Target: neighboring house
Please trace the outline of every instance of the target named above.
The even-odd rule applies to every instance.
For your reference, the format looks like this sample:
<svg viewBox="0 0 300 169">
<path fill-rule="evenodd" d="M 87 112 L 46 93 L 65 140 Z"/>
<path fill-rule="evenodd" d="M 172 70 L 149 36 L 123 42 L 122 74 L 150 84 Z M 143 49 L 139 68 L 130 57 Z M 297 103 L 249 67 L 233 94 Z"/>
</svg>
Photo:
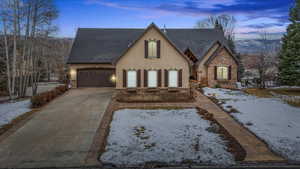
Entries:
<svg viewBox="0 0 300 169">
<path fill-rule="evenodd" d="M 196 79 L 202 83 L 212 87 L 217 84 L 221 84 L 225 87 L 233 87 L 237 79 L 237 72 L 238 62 L 228 48 L 222 31 L 217 29 L 160 29 L 153 23 L 145 29 L 107 29 L 79 28 L 67 63 L 70 67 L 71 80 L 73 87 L 115 87 L 118 89 L 136 88 L 141 89 L 155 88 L 160 89 L 166 88 L 189 89 L 189 85 L 190 78 Z"/>
</svg>

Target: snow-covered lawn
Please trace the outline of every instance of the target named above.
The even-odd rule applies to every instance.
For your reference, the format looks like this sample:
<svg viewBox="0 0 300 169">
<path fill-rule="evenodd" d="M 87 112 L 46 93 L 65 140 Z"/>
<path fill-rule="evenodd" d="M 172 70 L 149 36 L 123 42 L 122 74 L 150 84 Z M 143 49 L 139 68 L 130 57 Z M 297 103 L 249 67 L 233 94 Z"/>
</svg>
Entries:
<svg viewBox="0 0 300 169">
<path fill-rule="evenodd" d="M 278 153 L 290 160 L 296 161 L 300 161 L 300 108 L 290 106 L 277 98 L 260 98 L 250 95 L 248 95 L 241 91 L 236 91 L 225 89 L 220 89 L 204 88 L 205 95 L 212 96 L 212 95 L 216 98 L 221 102 L 225 102 L 222 105 L 224 109 L 230 111 L 231 106 L 239 112 L 237 113 L 231 113 L 231 115 L 259 137 L 268 143 L 269 147 Z"/>
<path fill-rule="evenodd" d="M 110 127 L 110 131 L 107 142 L 106 151 L 102 154 L 101 159 L 102 162 L 120 166 L 125 165 L 140 165 L 149 162 L 160 162 L 168 164 L 178 164 L 184 162 L 190 162 L 214 164 L 224 164 L 226 165 L 234 163 L 234 158 L 232 154 L 227 152 L 225 142 L 218 134 L 207 131 L 211 126 L 209 121 L 202 119 L 197 113 L 197 109 L 182 109 L 166 110 L 162 109 L 156 110 L 124 109 L 114 112 L 113 120 Z"/>
<path fill-rule="evenodd" d="M 30 106 L 31 105 L 30 100 L 23 100 L 25 101 L 21 101 L 9 103 L 4 103 L 0 104 L 0 127 L 11 122 L 11 120 L 12 120 L 18 116 L 23 114 L 24 113 L 31 111 Z"/>
</svg>

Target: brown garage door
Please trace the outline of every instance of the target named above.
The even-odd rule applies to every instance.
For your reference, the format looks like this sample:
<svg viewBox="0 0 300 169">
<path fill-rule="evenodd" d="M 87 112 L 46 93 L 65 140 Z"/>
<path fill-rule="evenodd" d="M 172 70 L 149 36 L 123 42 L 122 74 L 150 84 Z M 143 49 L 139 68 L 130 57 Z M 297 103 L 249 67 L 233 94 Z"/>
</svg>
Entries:
<svg viewBox="0 0 300 169">
<path fill-rule="evenodd" d="M 111 81 L 111 77 L 115 72 L 115 70 L 113 69 L 79 69 L 77 73 L 77 86 L 80 87 L 114 87 L 115 85 L 116 84 Z"/>
</svg>

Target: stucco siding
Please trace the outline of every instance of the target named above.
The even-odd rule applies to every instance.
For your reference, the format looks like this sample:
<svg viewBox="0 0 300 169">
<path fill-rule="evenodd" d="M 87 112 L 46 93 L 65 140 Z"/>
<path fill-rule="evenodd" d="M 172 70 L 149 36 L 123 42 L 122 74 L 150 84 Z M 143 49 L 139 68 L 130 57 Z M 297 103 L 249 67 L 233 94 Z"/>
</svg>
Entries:
<svg viewBox="0 0 300 169">
<path fill-rule="evenodd" d="M 120 58 L 116 65 L 116 72 L 117 80 L 116 85 L 117 89 L 123 89 L 123 70 L 135 69 L 136 70 L 157 70 L 161 69 L 163 71 L 165 69 L 178 69 L 176 70 L 182 69 L 182 88 L 189 88 L 189 82 L 190 70 L 188 61 L 159 33 L 156 29 L 150 28 L 144 35 L 141 39 L 140 39 L 129 49 L 125 55 Z M 160 58 L 156 58 L 152 59 L 148 58 L 145 58 L 144 40 L 148 40 L 151 39 L 161 40 L 161 48 L 160 54 L 161 52 Z M 141 72 L 141 87 L 145 86 L 144 85 L 144 76 Z M 162 73 L 162 80 L 162 84 L 164 84 L 164 73 Z"/>
</svg>

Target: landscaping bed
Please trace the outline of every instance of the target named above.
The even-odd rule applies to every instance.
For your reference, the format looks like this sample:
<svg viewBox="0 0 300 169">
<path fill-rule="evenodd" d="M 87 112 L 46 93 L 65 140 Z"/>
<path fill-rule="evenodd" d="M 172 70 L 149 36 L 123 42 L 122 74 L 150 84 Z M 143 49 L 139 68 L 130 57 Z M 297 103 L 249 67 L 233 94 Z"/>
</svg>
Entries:
<svg viewBox="0 0 300 169">
<path fill-rule="evenodd" d="M 192 102 L 195 100 L 189 92 L 179 92 L 175 91 L 167 92 L 163 92 L 163 93 L 155 91 L 151 92 L 141 93 L 136 92 L 132 91 L 134 92 L 122 93 L 123 92 L 118 93 L 116 97 L 118 102 L 136 103 L 145 102 L 143 103 L 152 102 Z"/>
<path fill-rule="evenodd" d="M 44 92 L 31 97 L 31 107 L 34 108 L 38 108 L 48 103 L 57 97 L 65 93 L 68 89 L 67 85 L 60 85 L 62 86 L 58 86 L 53 89 L 49 91 Z"/>
<path fill-rule="evenodd" d="M 127 166 L 157 166 L 190 165 L 194 164 L 209 165 L 234 165 L 236 160 L 242 160 L 245 156 L 245 152 L 237 142 L 227 133 L 225 129 L 218 125 L 214 120 L 212 116 L 205 111 L 192 108 L 189 109 L 123 109 L 114 112 L 113 119 L 111 123 L 104 153 L 101 154 L 99 160 L 105 165 L 124 167 Z"/>
<path fill-rule="evenodd" d="M 299 123 L 300 119 L 300 108 L 294 107 L 287 104 L 280 99 L 276 98 L 262 98 L 247 94 L 241 91 L 237 91 L 224 89 L 203 88 L 205 95 L 210 97 L 226 111 L 244 126 L 267 143 L 270 148 L 275 152 L 279 154 L 287 159 L 291 162 L 300 162 L 300 127 Z"/>
</svg>

